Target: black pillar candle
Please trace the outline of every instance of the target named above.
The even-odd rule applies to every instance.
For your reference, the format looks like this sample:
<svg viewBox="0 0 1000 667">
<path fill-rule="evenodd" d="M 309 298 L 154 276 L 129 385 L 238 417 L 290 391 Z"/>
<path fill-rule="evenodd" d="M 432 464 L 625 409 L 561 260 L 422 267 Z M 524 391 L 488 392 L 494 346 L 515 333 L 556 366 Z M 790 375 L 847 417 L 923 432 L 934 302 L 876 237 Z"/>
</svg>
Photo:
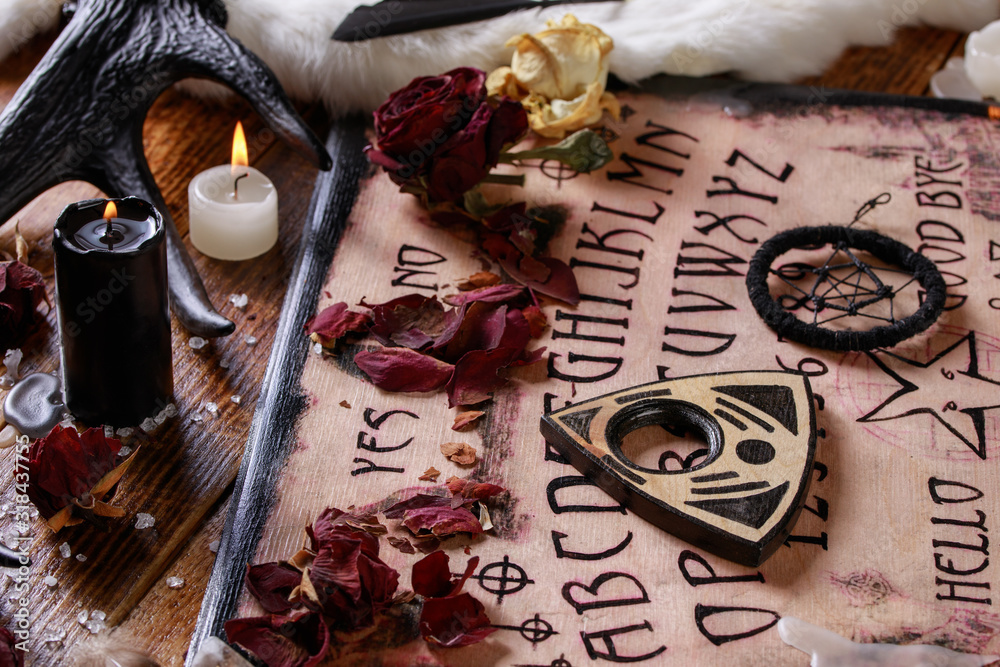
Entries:
<svg viewBox="0 0 1000 667">
<path fill-rule="evenodd" d="M 111 424 L 118 426 L 134 425 L 164 408 L 172 392 L 171 330 L 168 309 L 165 235 L 162 217 L 152 205 L 133 196 L 124 199 L 83 201 L 67 206 L 56 221 L 53 240 L 59 327 L 61 336 L 61 368 L 65 406 L 76 418 L 89 425 Z M 117 215 L 107 210 L 107 202 L 115 204 Z M 112 217 L 105 219 L 106 210 Z"/>
</svg>

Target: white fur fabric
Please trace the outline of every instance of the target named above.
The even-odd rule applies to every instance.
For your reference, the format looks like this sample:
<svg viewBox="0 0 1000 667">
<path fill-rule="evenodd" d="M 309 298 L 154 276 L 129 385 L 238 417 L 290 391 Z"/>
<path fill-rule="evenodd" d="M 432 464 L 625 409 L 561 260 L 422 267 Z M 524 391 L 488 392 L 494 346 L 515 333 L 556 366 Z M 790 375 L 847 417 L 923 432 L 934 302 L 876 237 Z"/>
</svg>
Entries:
<svg viewBox="0 0 1000 667">
<path fill-rule="evenodd" d="M 503 46 L 512 35 L 544 29 L 545 21 L 572 11 L 581 21 L 596 24 L 613 38 L 616 46 L 611 55 L 611 71 L 624 80 L 634 81 L 660 73 L 696 76 L 732 72 L 747 79 L 782 82 L 822 72 L 848 45 L 886 45 L 897 27 L 922 23 L 965 31 L 977 29 L 1000 16 L 999 0 L 632 0 L 528 10 L 483 22 L 350 44 L 331 41 L 330 36 L 345 16 L 363 0 L 225 0 L 229 13 L 228 30 L 269 64 L 292 97 L 303 100 L 322 100 L 334 114 L 370 110 L 415 76 L 435 74 L 463 65 L 489 70 L 510 61 L 511 50 Z M 60 2 L 56 0 L 0 0 L 0 60 L 17 46 L 16 35 L 30 34 L 30 26 L 54 22 Z"/>
</svg>

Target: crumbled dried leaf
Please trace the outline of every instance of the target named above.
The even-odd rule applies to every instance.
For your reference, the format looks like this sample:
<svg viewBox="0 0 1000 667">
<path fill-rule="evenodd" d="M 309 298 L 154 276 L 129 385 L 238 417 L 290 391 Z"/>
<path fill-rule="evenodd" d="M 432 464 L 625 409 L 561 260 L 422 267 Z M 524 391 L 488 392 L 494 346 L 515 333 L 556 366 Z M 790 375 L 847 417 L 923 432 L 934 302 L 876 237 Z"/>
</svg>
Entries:
<svg viewBox="0 0 1000 667">
<path fill-rule="evenodd" d="M 471 465 L 475 463 L 477 459 L 477 454 L 476 449 L 467 443 L 452 442 L 441 444 L 440 449 L 446 458 L 460 465 Z"/>
<path fill-rule="evenodd" d="M 433 467 L 429 467 L 418 479 L 424 481 L 436 482 L 441 473 L 440 471 Z"/>
<path fill-rule="evenodd" d="M 461 411 L 455 418 L 452 430 L 459 431 L 468 430 L 470 426 L 482 416 L 486 413 L 484 411 Z"/>
</svg>

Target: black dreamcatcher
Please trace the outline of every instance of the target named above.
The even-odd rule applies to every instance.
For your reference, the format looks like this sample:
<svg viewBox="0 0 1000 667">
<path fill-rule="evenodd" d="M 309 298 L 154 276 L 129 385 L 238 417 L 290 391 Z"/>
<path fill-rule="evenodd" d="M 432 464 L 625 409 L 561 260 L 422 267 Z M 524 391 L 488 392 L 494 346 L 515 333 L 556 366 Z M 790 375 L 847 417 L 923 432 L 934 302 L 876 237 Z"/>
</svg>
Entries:
<svg viewBox="0 0 1000 667">
<path fill-rule="evenodd" d="M 780 233 L 763 243 L 749 264 L 746 281 L 751 302 L 764 321 L 783 338 L 818 348 L 841 351 L 860 351 L 893 346 L 925 330 L 935 322 L 943 310 L 946 297 L 946 285 L 934 262 L 900 242 L 873 231 L 854 228 L 854 224 L 876 207 L 892 200 L 887 192 L 863 205 L 850 225 L 802 227 Z M 824 251 L 819 262 L 789 262 L 775 267 L 775 260 L 793 250 Z M 895 299 L 915 285 L 919 285 L 919 307 L 909 315 L 902 311 Z M 773 295 L 769 282 L 773 276 L 786 291 L 777 296 Z"/>
</svg>

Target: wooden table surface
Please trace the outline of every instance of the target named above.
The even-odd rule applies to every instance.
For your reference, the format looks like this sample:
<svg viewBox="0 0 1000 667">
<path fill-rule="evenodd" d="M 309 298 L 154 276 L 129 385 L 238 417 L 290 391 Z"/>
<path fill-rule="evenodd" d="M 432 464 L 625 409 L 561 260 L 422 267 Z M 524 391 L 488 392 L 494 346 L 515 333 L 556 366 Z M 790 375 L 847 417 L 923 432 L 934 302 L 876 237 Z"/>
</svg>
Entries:
<svg viewBox="0 0 1000 667">
<path fill-rule="evenodd" d="M 236 333 L 197 352 L 188 346 L 188 335 L 174 320 L 175 399 L 181 414 L 153 433 L 125 480 L 117 501 L 129 514 L 108 534 L 77 527 L 54 537 L 39 518 L 32 527 L 32 631 L 30 665 L 72 665 L 97 644 L 109 641 L 147 651 L 163 665 L 182 665 L 214 559 L 210 544 L 220 537 L 236 472 L 245 442 L 316 173 L 304 160 L 275 140 L 245 103 L 236 99 L 224 102 L 202 101 L 173 90 L 164 94 L 151 111 L 144 132 L 147 158 L 183 236 L 187 239 L 186 185 L 193 176 L 207 167 L 227 161 L 232 126 L 238 118 L 246 124 L 252 163 L 274 179 L 281 196 L 282 237 L 277 247 L 261 259 L 234 263 L 210 260 L 189 247 L 217 307 L 238 324 Z M 922 28 L 901 30 L 891 47 L 849 49 L 825 74 L 802 81 L 803 85 L 916 95 L 927 95 L 929 78 L 953 55 L 961 55 L 965 36 L 955 32 Z M 52 295 L 51 227 L 64 204 L 101 195 L 92 185 L 64 184 L 38 198 L 17 216 L 33 250 L 30 263 L 45 274 Z M 37 39 L 4 63 L 0 73 L 0 107 L 6 104 L 51 43 L 52 35 Z M 57 333 L 54 310 L 23 347 L 26 370 L 51 370 L 57 366 Z M 109 629 L 93 635 L 76 620 L 80 611 L 105 611 Z M 3 578 L 0 617 L 10 620 L 15 607 L 9 598 L 11 579 Z M 133 528 L 137 511 L 154 515 L 155 528 L 139 532 Z M 13 249 L 13 221 L 0 228 L 0 249 Z M 323 112 L 304 106 L 305 115 L 322 136 Z M 57 549 L 64 541 L 88 560 L 63 559 Z M 240 311 L 227 301 L 230 293 L 249 295 L 249 307 Z M 13 517 L 0 518 L 0 530 L 5 536 L 13 530 Z M 12 503 L 13 489 L 9 483 L 4 486 L 3 501 Z M 169 576 L 185 580 L 182 588 L 168 588 Z M 46 587 L 41 580 L 50 574 L 59 581 L 55 588 Z M 215 416 L 203 409 L 208 401 L 220 406 Z M 60 643 L 43 640 L 66 633 Z M 256 345 L 247 345 L 246 336 L 257 337 Z M 11 449 L 0 454 L 12 462 Z M 191 420 L 200 411 L 203 421 Z"/>
</svg>

